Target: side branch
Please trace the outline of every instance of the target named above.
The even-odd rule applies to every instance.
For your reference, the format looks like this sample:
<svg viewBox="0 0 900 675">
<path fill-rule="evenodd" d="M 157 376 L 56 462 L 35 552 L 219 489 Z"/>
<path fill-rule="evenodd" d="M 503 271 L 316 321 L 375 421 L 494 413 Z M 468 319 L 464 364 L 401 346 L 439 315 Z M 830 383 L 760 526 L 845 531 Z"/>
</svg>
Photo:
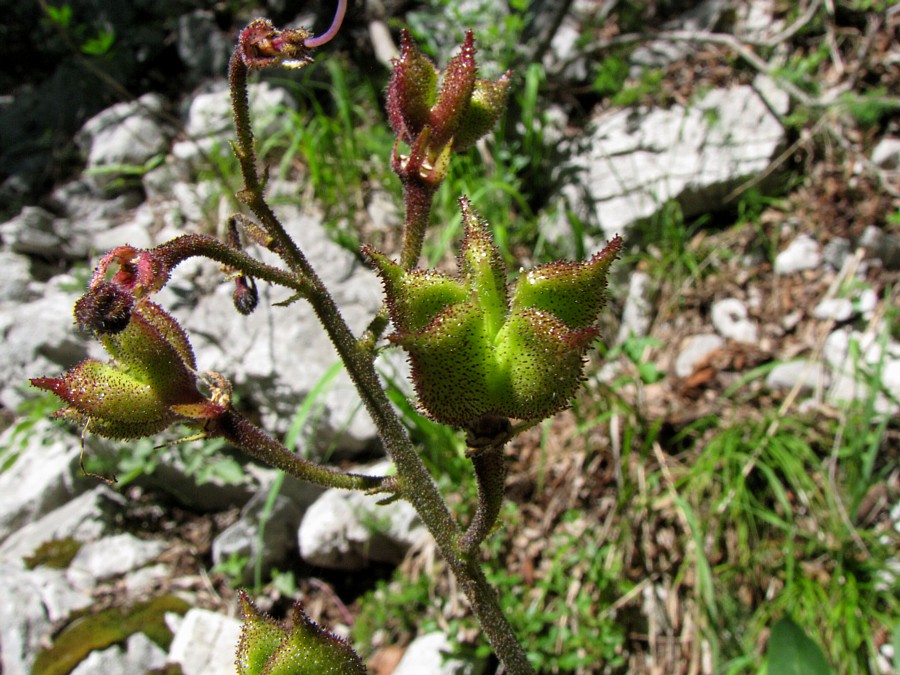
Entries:
<svg viewBox="0 0 900 675">
<path fill-rule="evenodd" d="M 202 256 L 223 264 L 249 276 L 294 290 L 306 297 L 311 285 L 301 276 L 268 265 L 225 243 L 214 237 L 207 235 L 191 234 L 177 237 L 154 248 L 152 252 L 164 261 L 169 270 L 190 257 Z"/>
<path fill-rule="evenodd" d="M 306 460 L 289 451 L 286 447 L 268 435 L 232 409 L 228 409 L 225 413 L 210 422 L 205 432 L 212 437 L 222 437 L 250 456 L 271 466 L 280 469 L 297 478 L 323 487 L 374 492 L 396 492 L 395 477 L 384 477 L 345 473 Z"/>
</svg>

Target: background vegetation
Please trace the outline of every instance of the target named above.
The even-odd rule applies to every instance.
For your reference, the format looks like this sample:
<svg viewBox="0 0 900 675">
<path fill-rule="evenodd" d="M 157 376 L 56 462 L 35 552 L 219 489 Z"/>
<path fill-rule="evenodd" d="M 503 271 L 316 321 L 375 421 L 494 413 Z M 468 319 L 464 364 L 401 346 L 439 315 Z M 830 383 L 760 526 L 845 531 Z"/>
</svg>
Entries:
<svg viewBox="0 0 900 675">
<path fill-rule="evenodd" d="M 853 372 L 869 394 L 839 406 L 768 391 L 764 378 L 790 348 L 729 355 L 700 381 L 678 382 L 670 373 L 679 339 L 705 319 L 711 299 L 754 288 L 808 297 L 801 287 L 823 287 L 819 276 L 796 282 L 773 280 L 772 262 L 788 236 L 783 225 L 791 219 L 819 240 L 858 236 L 867 224 L 900 233 L 898 194 L 865 159 L 877 140 L 898 132 L 899 66 L 881 60 L 897 33 L 899 15 L 888 1 L 780 3 L 780 17 L 800 27 L 782 44 L 752 47 L 774 76 L 796 89 L 788 117 L 789 146 L 773 168 L 783 176 L 775 193 L 746 186 L 732 202 L 699 219 L 685 220 L 674 203 L 629 235 L 628 257 L 618 266 L 621 284 L 612 290 L 613 315 L 621 308 L 629 270 L 644 270 L 653 281 L 655 314 L 650 336 L 599 350 L 591 376 L 569 411 L 522 436 L 513 445 L 506 511 L 484 554 L 513 622 L 541 673 L 650 672 L 787 673 L 782 663 L 826 661 L 836 673 L 878 672 L 881 646 L 893 642 L 895 666 L 900 654 L 900 599 L 897 517 L 900 434 L 897 418 L 877 412 L 876 401 L 889 394 L 882 382 L 883 362 L 869 363 L 855 350 Z M 690 55 L 669 67 L 633 74 L 627 59 L 640 40 L 615 42 L 614 37 L 657 28 L 691 2 L 606 3 L 613 10 L 581 37 L 585 45 L 611 43 L 589 60 L 590 77 L 579 86 L 561 86 L 547 76 L 531 41 L 529 17 L 540 2 L 470 3 L 434 0 L 411 7 L 402 20 L 442 63 L 464 25 L 476 28 L 483 62 L 515 68 L 514 103 L 494 138 L 457 161 L 439 196 L 426 256 L 435 266 L 450 264 L 459 229 L 456 196 L 466 193 L 487 218 L 508 261 L 518 265 L 589 253 L 597 243 L 596 226 L 560 209 L 553 197 L 558 134 L 547 118 L 553 106 L 567 110 L 571 135 L 597 109 L 637 105 L 669 105 L 710 87 L 753 78 L 758 70 L 729 45 L 698 41 Z M 320 205 L 336 240 L 355 251 L 360 240 L 390 251 L 392 231 L 374 228 L 366 210 L 376 191 L 397 197 L 400 189 L 386 168 L 391 142 L 381 105 L 388 72 L 363 65 L 368 58 L 347 41 L 315 67 L 280 82 L 294 94 L 299 108 L 285 113 L 282 132 L 261 140 L 261 155 L 278 177 L 301 182 L 301 201 Z M 275 606 L 298 589 L 315 595 L 314 573 L 342 592 L 352 615 L 354 640 L 367 656 L 431 628 L 445 629 L 464 650 L 488 651 L 449 573 L 427 545 L 394 570 L 377 570 L 375 586 L 298 566 L 256 580 Z M 469 515 L 475 489 L 460 436 L 419 416 L 399 393 L 394 398 L 444 493 L 462 519 Z M 882 344 L 899 337 L 897 272 L 882 269 L 861 280 L 879 294 Z M 112 455 L 122 478 L 136 478 L 159 460 L 152 447 L 137 444 Z M 90 59 L 115 49 L 120 35 L 68 26 Z M 234 476 L 234 463 L 209 450 L 191 455 L 198 470 Z M 238 169 L 224 153 L 208 173 L 233 191 Z M 39 400 L 21 411 L 16 424 L 23 434 L 48 410 Z M 760 309 L 761 323 L 780 324 L 780 307 Z M 11 445 L 0 457 L 7 466 L 17 451 Z M 333 619 L 324 602 L 316 618 Z M 297 415 L 315 414 L 313 399 Z M 48 15 L 50 22 L 72 22 L 63 15 Z M 227 588 L 227 568 L 215 577 Z"/>
</svg>

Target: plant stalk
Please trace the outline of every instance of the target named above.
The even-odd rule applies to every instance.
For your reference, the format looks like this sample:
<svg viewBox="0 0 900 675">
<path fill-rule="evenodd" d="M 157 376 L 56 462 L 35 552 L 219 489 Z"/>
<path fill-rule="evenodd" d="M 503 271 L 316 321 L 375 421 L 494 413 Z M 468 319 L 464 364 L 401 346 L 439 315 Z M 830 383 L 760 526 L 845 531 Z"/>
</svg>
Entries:
<svg viewBox="0 0 900 675">
<path fill-rule="evenodd" d="M 212 421 L 206 431 L 210 437 L 222 437 L 250 456 L 271 466 L 280 469 L 297 478 L 323 487 L 376 492 L 394 492 L 393 477 L 368 476 L 359 474 L 345 473 L 308 461 L 291 452 L 281 444 L 229 407 L 223 414 Z"/>
<path fill-rule="evenodd" d="M 475 561 L 460 554 L 459 543 L 461 533 L 427 469 L 416 452 L 402 424 L 393 409 L 375 370 L 370 350 L 357 340 L 343 319 L 333 299 L 302 252 L 290 238 L 263 197 L 263 185 L 257 173 L 247 94 L 247 66 L 236 49 L 230 63 L 229 73 L 237 138 L 235 148 L 244 182 L 244 189 L 238 196 L 253 212 L 273 241 L 273 248 L 309 286 L 306 296 L 334 345 L 376 426 L 380 437 L 397 470 L 395 490 L 411 503 L 434 538 L 441 552 L 454 572 L 484 630 L 490 644 L 511 675 L 532 675 L 534 671 L 502 610 L 496 593 Z M 407 212 L 407 225 L 402 257 L 404 267 L 415 268 L 422 246 L 435 189 L 414 179 L 404 183 Z"/>
<path fill-rule="evenodd" d="M 472 556 L 483 540 L 489 535 L 497 520 L 503 503 L 507 468 L 503 450 L 504 444 L 500 443 L 472 450 L 468 453 L 473 463 L 478 487 L 478 499 L 476 511 L 468 528 L 460 539 L 460 550 L 463 556 Z"/>
</svg>

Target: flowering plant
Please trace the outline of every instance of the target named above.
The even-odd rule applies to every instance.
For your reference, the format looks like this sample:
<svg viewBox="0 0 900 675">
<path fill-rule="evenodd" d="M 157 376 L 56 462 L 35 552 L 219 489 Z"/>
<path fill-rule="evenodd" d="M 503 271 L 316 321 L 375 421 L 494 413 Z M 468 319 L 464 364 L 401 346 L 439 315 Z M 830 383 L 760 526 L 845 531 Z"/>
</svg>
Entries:
<svg viewBox="0 0 900 675">
<path fill-rule="evenodd" d="M 486 224 L 464 196 L 460 201 L 465 228 L 456 277 L 417 268 L 433 197 L 455 152 L 465 149 L 489 132 L 505 108 L 511 73 L 492 81 L 478 78 L 474 35 L 468 32 L 459 52 L 441 74 L 418 49 L 406 31 L 387 92 L 388 119 L 397 137 L 390 161 L 404 188 L 405 224 L 399 262 L 367 246 L 364 251 L 384 282 L 385 306 L 362 336 L 353 335 L 311 262 L 285 230 L 264 196 L 265 180 L 257 165 L 247 99 L 247 78 L 250 71 L 273 67 L 302 67 L 311 61 L 312 50 L 327 42 L 339 27 L 347 2 L 340 0 L 335 25 L 318 38 L 301 29 L 279 31 L 260 18 L 243 29 L 229 66 L 236 132 L 235 149 L 244 183 L 238 196 L 255 218 L 232 216 L 225 241 L 205 235 L 184 235 L 146 251 L 121 245 L 103 257 L 75 311 L 78 326 L 93 333 L 113 359 L 108 363 L 88 359 L 59 377 L 36 377 L 32 383 L 59 396 L 67 405 L 56 414 L 109 438 L 130 439 L 155 434 L 175 422 L 191 423 L 207 436 L 224 438 L 250 456 L 318 485 L 385 494 L 386 500 L 406 499 L 414 506 L 458 579 L 490 643 L 510 674 L 535 672 L 502 611 L 475 553 L 498 519 L 506 473 L 503 448 L 516 432 L 567 407 L 582 378 L 585 355 L 599 334 L 597 322 L 605 303 L 606 275 L 622 244 L 618 237 L 587 262 L 558 261 L 521 274 L 513 286 Z M 179 263 L 197 254 L 219 262 L 234 285 L 236 311 L 249 315 L 257 305 L 257 281 L 287 287 L 311 306 L 341 357 L 396 468 L 396 476 L 384 477 L 346 473 L 302 459 L 240 414 L 231 404 L 231 388 L 224 374 L 199 372 L 188 337 L 171 315 L 151 300 Z M 475 514 L 465 529 L 451 514 L 387 398 L 374 366 L 375 353 L 390 320 L 395 331 L 386 339 L 408 351 L 420 407 L 435 420 L 466 430 L 479 494 Z M 290 630 L 260 615 L 246 596 L 241 596 L 245 622 L 237 660 L 239 673 L 364 673 L 362 663 L 349 646 L 310 622 L 298 607 Z M 279 255 L 283 266 L 264 264 L 242 250 L 242 234 Z"/>
</svg>

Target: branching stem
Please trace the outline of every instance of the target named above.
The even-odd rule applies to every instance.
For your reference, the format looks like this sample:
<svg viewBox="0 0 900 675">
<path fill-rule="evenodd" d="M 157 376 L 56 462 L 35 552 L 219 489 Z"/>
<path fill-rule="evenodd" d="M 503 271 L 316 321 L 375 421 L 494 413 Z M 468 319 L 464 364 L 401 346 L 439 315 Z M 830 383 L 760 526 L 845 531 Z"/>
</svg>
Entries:
<svg viewBox="0 0 900 675">
<path fill-rule="evenodd" d="M 190 257 L 202 256 L 223 264 L 240 271 L 252 277 L 292 289 L 305 296 L 309 290 L 309 285 L 302 277 L 264 263 L 235 248 L 224 243 L 218 239 L 209 235 L 191 234 L 177 237 L 153 249 L 154 254 L 165 260 L 170 269 Z"/>
<path fill-rule="evenodd" d="M 293 453 L 235 411 L 229 408 L 222 416 L 216 418 L 207 432 L 210 436 L 224 438 L 250 456 L 299 479 L 324 487 L 375 492 L 394 492 L 396 488 L 393 477 L 370 476 L 341 472 L 306 460 Z"/>
</svg>

